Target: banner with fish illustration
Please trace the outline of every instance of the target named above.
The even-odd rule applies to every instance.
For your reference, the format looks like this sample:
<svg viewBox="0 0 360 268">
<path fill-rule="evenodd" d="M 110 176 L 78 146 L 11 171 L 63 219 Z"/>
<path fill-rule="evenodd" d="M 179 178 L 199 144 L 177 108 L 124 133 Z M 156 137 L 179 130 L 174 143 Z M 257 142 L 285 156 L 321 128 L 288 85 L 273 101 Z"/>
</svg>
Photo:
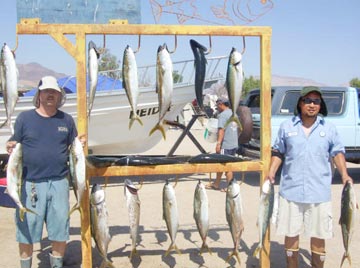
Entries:
<svg viewBox="0 0 360 268">
<path fill-rule="evenodd" d="M 17 17 L 19 23 L 21 18 L 40 18 L 42 23 L 74 23 L 95 24 L 108 23 L 110 19 L 127 19 L 129 23 L 137 24 L 141 23 L 141 17 L 140 0 L 129 0 L 115 1 L 111 0 L 93 1 L 76 0 L 72 1 L 59 0 L 55 1 L 51 0 L 44 0 L 40 1 L 34 0 L 17 0 Z"/>
</svg>

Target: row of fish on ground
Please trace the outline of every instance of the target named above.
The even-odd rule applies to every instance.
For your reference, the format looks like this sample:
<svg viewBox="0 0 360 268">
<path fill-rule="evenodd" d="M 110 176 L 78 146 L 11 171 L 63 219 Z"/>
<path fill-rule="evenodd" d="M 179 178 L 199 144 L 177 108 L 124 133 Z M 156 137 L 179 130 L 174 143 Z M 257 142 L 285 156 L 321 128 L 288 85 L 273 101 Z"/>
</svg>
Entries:
<svg viewBox="0 0 360 268">
<path fill-rule="evenodd" d="M 173 64 L 166 44 L 159 46 L 157 52 L 156 75 L 156 93 L 158 94 L 159 112 L 159 118 L 158 122 L 150 131 L 149 136 L 159 129 L 164 139 L 166 138 L 164 127 L 165 122 L 165 116 L 171 105 L 173 90 Z M 130 130 L 135 120 L 141 125 L 144 125 L 136 112 L 139 94 L 138 70 L 134 51 L 132 50 L 130 46 L 126 46 L 123 54 L 122 69 L 122 82 L 132 111 L 129 124 Z M 241 97 L 243 80 L 242 54 L 234 48 L 231 51 L 227 68 L 226 82 L 226 86 L 233 115 L 227 124 L 233 121 L 241 128 L 241 124 L 236 114 L 236 110 L 239 105 Z M 195 74 L 195 95 L 199 107 L 204 111 L 203 98 L 203 91 L 205 79 L 207 61 L 205 56 L 208 49 L 196 41 L 191 39 L 190 44 L 194 56 Z M 90 86 L 90 90 L 88 106 L 88 117 L 90 115 L 94 100 L 97 82 L 99 51 L 91 40 L 88 46 L 88 65 Z"/>
</svg>

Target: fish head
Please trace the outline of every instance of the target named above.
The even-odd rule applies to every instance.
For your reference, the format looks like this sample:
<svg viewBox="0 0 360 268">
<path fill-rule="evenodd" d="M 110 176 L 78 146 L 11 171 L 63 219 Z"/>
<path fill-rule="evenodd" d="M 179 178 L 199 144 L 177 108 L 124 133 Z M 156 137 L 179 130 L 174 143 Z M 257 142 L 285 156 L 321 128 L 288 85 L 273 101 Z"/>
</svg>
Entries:
<svg viewBox="0 0 360 268">
<path fill-rule="evenodd" d="M 240 186 L 235 178 L 233 178 L 229 183 L 227 188 L 227 192 L 226 194 L 231 198 L 235 198 L 239 195 L 240 191 Z"/>
<path fill-rule="evenodd" d="M 235 49 L 237 48 L 232 48 L 230 59 L 230 63 L 231 65 L 236 67 L 237 66 L 242 62 L 242 54 Z"/>
<path fill-rule="evenodd" d="M 104 200 L 105 202 L 105 193 L 100 184 L 94 184 L 92 187 L 90 199 L 91 204 L 95 205 L 103 202 Z"/>
<path fill-rule="evenodd" d="M 124 186 L 125 188 L 125 193 L 128 192 L 134 195 L 136 195 L 138 190 L 135 186 L 131 180 L 127 179 L 126 178 Z"/>
</svg>

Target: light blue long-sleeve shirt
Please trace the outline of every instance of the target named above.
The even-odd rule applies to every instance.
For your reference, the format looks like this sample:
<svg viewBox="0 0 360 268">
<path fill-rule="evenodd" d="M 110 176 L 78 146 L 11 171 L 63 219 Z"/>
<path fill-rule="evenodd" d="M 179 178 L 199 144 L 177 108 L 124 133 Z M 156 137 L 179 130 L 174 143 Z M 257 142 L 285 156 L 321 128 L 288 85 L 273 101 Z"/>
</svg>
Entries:
<svg viewBox="0 0 360 268">
<path fill-rule="evenodd" d="M 273 149 L 278 150 L 284 157 L 280 183 L 280 195 L 288 200 L 301 203 L 316 203 L 327 202 L 331 200 L 331 188 L 332 176 L 331 171 L 330 158 L 339 153 L 345 153 L 345 149 L 341 142 L 335 126 L 331 123 L 325 121 L 322 117 L 318 116 L 311 129 L 310 134 L 306 136 L 302 126 L 301 118 L 295 115 L 293 118 L 285 121 L 281 124 Z"/>
</svg>

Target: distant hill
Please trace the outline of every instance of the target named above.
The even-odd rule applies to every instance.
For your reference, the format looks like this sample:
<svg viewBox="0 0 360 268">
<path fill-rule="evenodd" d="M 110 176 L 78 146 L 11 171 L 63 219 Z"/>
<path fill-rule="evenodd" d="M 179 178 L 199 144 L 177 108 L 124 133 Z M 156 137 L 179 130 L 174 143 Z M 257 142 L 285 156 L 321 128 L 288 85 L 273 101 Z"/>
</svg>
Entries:
<svg viewBox="0 0 360 268">
<path fill-rule="evenodd" d="M 19 80 L 18 82 L 20 90 L 27 90 L 35 87 L 39 84 L 38 83 L 42 77 L 47 75 L 51 75 L 57 78 L 63 77 L 68 75 L 62 73 L 58 73 L 39 64 L 34 62 L 31 63 L 25 64 L 17 64 L 17 66 L 19 73 Z"/>
</svg>

